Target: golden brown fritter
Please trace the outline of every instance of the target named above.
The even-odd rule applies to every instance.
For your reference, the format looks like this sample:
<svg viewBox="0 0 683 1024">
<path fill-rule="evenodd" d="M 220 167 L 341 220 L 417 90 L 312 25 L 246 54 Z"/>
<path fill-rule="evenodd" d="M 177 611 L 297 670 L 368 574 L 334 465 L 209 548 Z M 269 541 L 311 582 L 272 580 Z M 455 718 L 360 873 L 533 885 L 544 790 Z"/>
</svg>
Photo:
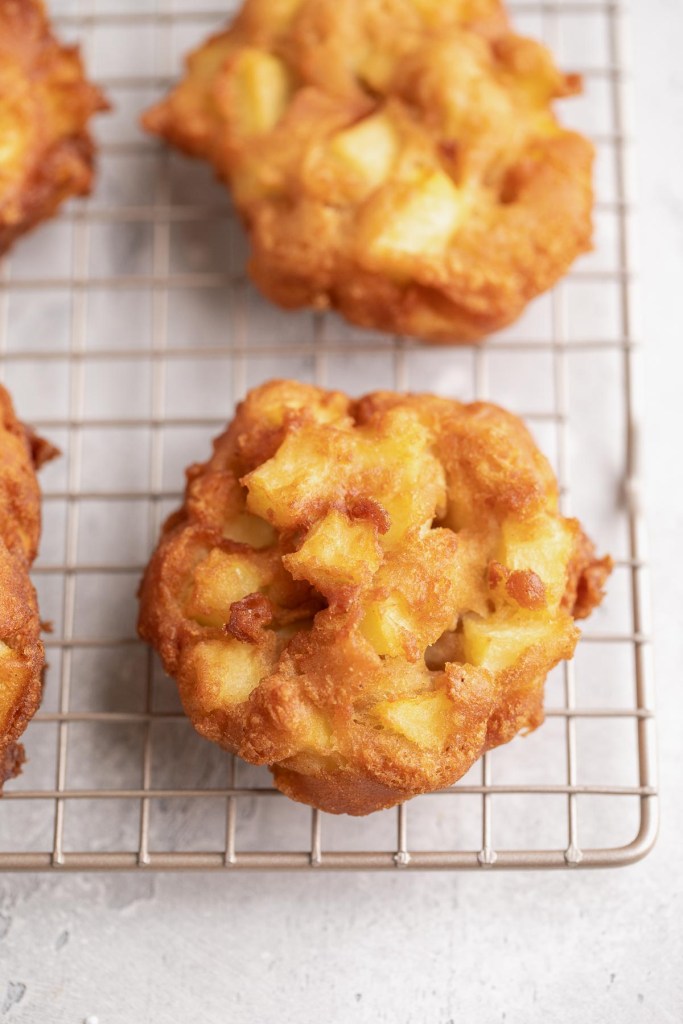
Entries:
<svg viewBox="0 0 683 1024">
<path fill-rule="evenodd" d="M 521 422 L 496 406 L 381 392 L 354 402 L 342 394 L 292 382 L 273 382 L 250 392 L 208 463 L 190 468 L 184 507 L 168 521 L 141 588 L 140 634 L 158 649 L 168 672 L 177 679 L 185 710 L 200 733 L 252 763 L 272 766 L 277 787 L 294 798 L 334 813 L 364 814 L 456 782 L 483 752 L 541 724 L 545 675 L 562 659 L 571 658 L 579 635 L 573 619 L 587 615 L 600 600 L 611 561 L 598 561 L 578 522 L 559 515 L 556 479 Z"/>
<path fill-rule="evenodd" d="M 189 56 L 185 79 L 143 119 L 146 127 L 192 155 L 206 159 L 230 187 L 254 247 L 249 271 L 267 297 L 287 308 L 335 308 L 356 324 L 442 342 L 475 340 L 514 321 L 531 299 L 551 286 L 591 244 L 593 146 L 583 137 L 560 127 L 552 111 L 552 100 L 580 91 L 580 79 L 559 73 L 549 52 L 539 43 L 513 34 L 500 0 L 248 0 L 232 25 Z"/>
<path fill-rule="evenodd" d="M 63 201 L 73 196 L 89 194 L 93 179 L 94 147 L 88 128 L 88 121 L 95 112 L 106 109 L 107 104 L 101 92 L 86 80 L 77 47 L 60 45 L 53 35 L 41 0 L 0 0 L 0 254 L 6 251 L 16 238 L 41 221 L 52 216 Z"/>
<path fill-rule="evenodd" d="M 35 469 L 54 454 L 54 450 L 29 432 L 16 418 L 8 393 L 0 386 L 0 789 L 5 780 L 17 774 L 23 761 L 23 751 L 17 741 L 40 704 L 41 680 L 44 664 L 44 652 L 40 637 L 40 623 L 36 595 L 29 578 L 29 569 L 36 555 L 40 532 L 40 494 Z"/>
</svg>

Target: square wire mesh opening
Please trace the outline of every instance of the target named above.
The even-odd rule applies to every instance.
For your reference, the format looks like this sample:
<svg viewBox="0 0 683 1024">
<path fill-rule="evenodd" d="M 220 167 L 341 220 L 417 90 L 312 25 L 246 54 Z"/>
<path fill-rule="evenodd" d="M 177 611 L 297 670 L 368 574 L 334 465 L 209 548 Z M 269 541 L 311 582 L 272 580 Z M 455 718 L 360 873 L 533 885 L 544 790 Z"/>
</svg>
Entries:
<svg viewBox="0 0 683 1024">
<path fill-rule="evenodd" d="M 23 241 L 2 265 L 0 281 L 0 367 L 20 412 L 63 449 L 63 457 L 44 470 L 44 539 L 35 574 L 43 618 L 54 623 L 46 642 L 49 664 L 44 704 L 25 736 L 29 765 L 0 800 L 0 866 L 6 869 L 315 867 L 342 868 L 549 867 L 627 864 L 648 851 L 656 830 L 651 673 L 648 648 L 643 530 L 638 505 L 631 286 L 628 130 L 624 120 L 621 4 L 583 0 L 510 4 L 518 30 L 545 37 L 565 65 L 585 73 L 586 96 L 563 105 L 562 117 L 593 137 L 597 152 L 597 250 L 580 261 L 554 292 L 537 300 L 517 324 L 478 348 L 433 348 L 349 327 L 336 317 L 281 313 L 261 299 L 245 278 L 246 244 L 226 194 L 205 166 L 182 159 L 139 132 L 136 116 L 176 77 L 184 51 L 225 20 L 225 0 L 198 6 L 186 0 L 63 0 L 55 4 L 61 32 L 80 41 L 115 105 L 115 113 L 98 121 L 102 163 L 96 193 Z M 276 375 L 362 392 L 369 386 L 432 391 L 464 400 L 490 398 L 523 415 L 560 476 L 564 510 L 583 519 L 602 550 L 610 550 L 618 562 L 606 602 L 589 623 L 575 661 L 553 672 L 547 686 L 548 722 L 538 732 L 487 755 L 455 787 L 365 819 L 337 819 L 294 804 L 273 790 L 268 772 L 238 762 L 195 736 L 155 658 L 135 637 L 136 586 L 163 519 L 180 499 L 184 466 L 203 457 L 245 390 Z"/>
</svg>

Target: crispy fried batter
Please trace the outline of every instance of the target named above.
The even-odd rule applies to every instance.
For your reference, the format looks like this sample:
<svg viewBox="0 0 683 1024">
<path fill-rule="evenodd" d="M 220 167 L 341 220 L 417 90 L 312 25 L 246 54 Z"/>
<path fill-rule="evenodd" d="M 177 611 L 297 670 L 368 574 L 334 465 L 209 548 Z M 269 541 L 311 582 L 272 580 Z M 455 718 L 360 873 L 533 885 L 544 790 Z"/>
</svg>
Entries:
<svg viewBox="0 0 683 1024">
<path fill-rule="evenodd" d="M 176 677 L 185 709 L 200 733 L 251 762 L 272 766 L 277 786 L 296 799 L 335 813 L 364 814 L 455 782 L 483 752 L 541 724 L 544 680 L 558 660 L 571 658 L 579 635 L 573 620 L 599 603 L 610 560 L 598 561 L 578 522 L 559 515 L 556 480 L 521 421 L 491 404 L 464 405 L 436 397 L 377 393 L 358 401 L 303 384 L 275 381 L 250 393 L 206 464 L 190 468 L 184 507 L 169 520 L 141 587 L 140 634 L 158 649 L 168 672 Z"/>
<path fill-rule="evenodd" d="M 52 35 L 42 0 L 0 0 L 0 254 L 6 251 L 16 238 L 41 221 L 52 216 L 63 201 L 72 196 L 89 194 L 93 178 L 94 147 L 87 125 L 93 113 L 107 108 L 106 100 L 98 89 L 86 81 L 78 48 L 61 46 Z"/>
<path fill-rule="evenodd" d="M 40 494 L 35 472 L 36 465 L 55 453 L 45 442 L 38 442 L 17 419 L 7 392 L 0 387 L 0 790 L 5 780 L 18 774 L 24 759 L 22 747 L 16 742 L 39 706 L 44 656 L 36 595 L 29 578 L 30 566 L 36 555 L 40 532 Z"/>
<path fill-rule="evenodd" d="M 254 244 L 250 272 L 265 295 L 286 308 L 335 308 L 354 323 L 440 342 L 474 340 L 515 320 L 533 297 L 550 287 L 591 244 L 593 146 L 583 137 L 560 127 L 552 111 L 553 100 L 581 90 L 579 77 L 560 73 L 544 46 L 514 34 L 498 0 L 248 0 L 231 27 L 210 39 L 188 58 L 186 77 L 166 99 L 146 113 L 144 125 L 191 155 L 208 160 L 231 189 Z"/>
</svg>

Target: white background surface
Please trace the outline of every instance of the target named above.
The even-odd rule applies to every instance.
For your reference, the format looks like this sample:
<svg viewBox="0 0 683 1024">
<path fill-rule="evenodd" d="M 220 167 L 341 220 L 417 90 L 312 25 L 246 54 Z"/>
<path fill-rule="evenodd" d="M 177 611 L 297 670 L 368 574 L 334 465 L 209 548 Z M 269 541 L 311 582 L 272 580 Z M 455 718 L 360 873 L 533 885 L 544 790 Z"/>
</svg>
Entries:
<svg viewBox="0 0 683 1024">
<path fill-rule="evenodd" d="M 596 874 L 333 876 L 10 876 L 0 880 L 0 1019 L 21 1024 L 79 1023 L 92 1016 L 102 1024 L 211 1022 L 287 1024 L 361 1022 L 506 1022 L 510 1024 L 610 1022 L 677 1022 L 683 1019 L 683 900 L 680 735 L 683 701 L 679 667 L 682 654 L 683 584 L 679 573 L 683 504 L 680 440 L 683 435 L 682 371 L 683 213 L 683 73 L 680 62 L 683 8 L 676 0 L 634 0 L 640 168 L 643 335 L 647 345 L 647 491 L 652 543 L 663 800 L 661 838 L 653 854 L 637 867 Z"/>
</svg>

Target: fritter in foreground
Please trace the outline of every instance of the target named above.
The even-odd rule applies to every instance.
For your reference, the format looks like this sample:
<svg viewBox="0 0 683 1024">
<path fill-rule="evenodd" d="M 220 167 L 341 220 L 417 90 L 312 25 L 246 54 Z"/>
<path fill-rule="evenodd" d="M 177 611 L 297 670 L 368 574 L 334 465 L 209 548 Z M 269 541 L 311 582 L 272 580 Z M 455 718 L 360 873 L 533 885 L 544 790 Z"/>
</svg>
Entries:
<svg viewBox="0 0 683 1024">
<path fill-rule="evenodd" d="M 249 393 L 208 463 L 190 468 L 184 507 L 168 521 L 141 587 L 140 634 L 160 651 L 166 670 L 177 679 L 184 708 L 200 733 L 250 762 L 272 766 L 276 785 L 291 797 L 333 813 L 365 814 L 456 782 L 482 753 L 542 723 L 544 681 L 552 667 L 573 655 L 579 634 L 574 619 L 587 616 L 600 601 L 611 560 L 598 560 L 579 523 L 559 515 L 556 478 L 520 420 L 495 406 L 381 392 L 354 402 L 342 394 L 291 382 L 274 382 Z"/>
<path fill-rule="evenodd" d="M 53 35 L 41 0 L 0 0 L 0 255 L 6 251 L 16 238 L 55 213 L 62 202 L 71 197 L 89 194 L 93 180 L 94 146 L 88 128 L 90 116 L 108 107 L 102 93 L 85 79 L 82 62 L 76 47 L 60 45 Z"/>
<path fill-rule="evenodd" d="M 251 276 L 267 297 L 286 308 L 336 309 L 356 324 L 440 342 L 475 340 L 516 320 L 530 300 L 551 286 L 591 244 L 593 147 L 585 138 L 558 125 L 552 101 L 581 90 L 580 78 L 558 71 L 549 52 L 540 43 L 515 35 L 498 0 L 248 0 L 232 25 L 190 55 L 184 80 L 144 117 L 144 126 L 189 154 L 209 161 L 230 188 L 252 238 Z"/>
<path fill-rule="evenodd" d="M 23 749 L 17 741 L 40 704 L 44 652 L 40 637 L 41 628 L 35 591 L 29 579 L 29 569 L 36 555 L 40 534 L 40 494 L 35 469 L 54 453 L 50 447 L 33 436 L 17 419 L 7 392 L 0 387 L 0 790 L 4 781 L 18 774 L 24 759 Z"/>
</svg>

